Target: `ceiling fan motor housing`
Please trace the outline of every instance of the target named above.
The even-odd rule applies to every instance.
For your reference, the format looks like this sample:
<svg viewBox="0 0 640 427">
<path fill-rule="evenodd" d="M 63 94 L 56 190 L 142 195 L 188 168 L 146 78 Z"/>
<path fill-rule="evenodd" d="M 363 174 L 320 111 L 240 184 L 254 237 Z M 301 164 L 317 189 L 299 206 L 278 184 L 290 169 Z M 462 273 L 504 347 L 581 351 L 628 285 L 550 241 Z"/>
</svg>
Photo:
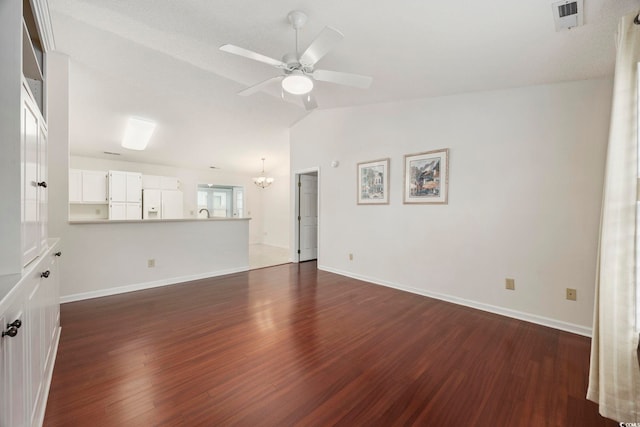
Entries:
<svg viewBox="0 0 640 427">
<path fill-rule="evenodd" d="M 293 28 L 297 30 L 303 28 L 307 21 L 307 16 L 304 12 L 297 10 L 295 10 L 290 12 L 287 16 L 288 19 Z"/>
</svg>

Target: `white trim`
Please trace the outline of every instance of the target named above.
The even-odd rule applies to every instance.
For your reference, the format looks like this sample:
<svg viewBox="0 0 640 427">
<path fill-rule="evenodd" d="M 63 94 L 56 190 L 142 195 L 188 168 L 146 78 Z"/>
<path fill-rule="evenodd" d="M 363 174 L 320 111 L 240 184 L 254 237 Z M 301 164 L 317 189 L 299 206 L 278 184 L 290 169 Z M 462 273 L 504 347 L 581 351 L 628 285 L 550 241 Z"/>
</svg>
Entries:
<svg viewBox="0 0 640 427">
<path fill-rule="evenodd" d="M 320 255 L 321 235 L 320 231 L 321 225 L 321 172 L 319 166 L 312 167 L 293 171 L 291 176 L 293 193 L 292 201 L 293 199 L 293 204 L 291 209 L 292 215 L 291 214 L 293 233 L 290 235 L 293 236 L 293 242 L 290 246 L 292 249 L 290 255 L 291 263 L 299 263 L 298 251 L 299 239 L 298 219 L 297 221 L 298 214 L 297 210 L 299 202 L 299 194 L 298 183 L 300 175 L 312 173 L 317 173 L 317 211 L 318 215 L 317 234 L 317 261 L 320 262 Z"/>
<path fill-rule="evenodd" d="M 496 306 L 448 295 L 402 285 L 361 275 L 341 270 L 326 266 L 318 265 L 318 269 L 329 272 L 379 285 L 388 287 L 440 300 L 445 301 L 504 316 L 517 319 L 536 324 L 588 337 L 592 336 L 592 328 L 549 318 L 528 313 Z"/>
<path fill-rule="evenodd" d="M 31 3 L 35 18 L 38 24 L 40 36 L 45 52 L 55 51 L 55 42 L 50 13 L 48 1 L 44 0 L 32 0 Z"/>
<path fill-rule="evenodd" d="M 154 281 L 128 285 L 94 291 L 80 293 L 63 296 L 59 299 L 61 304 L 77 301 L 107 296 L 131 292 L 141 290 L 171 285 L 191 281 L 209 278 L 231 274 L 242 272 L 249 271 L 249 266 L 192 275 L 186 276 L 176 277 Z"/>
<path fill-rule="evenodd" d="M 56 336 L 54 340 L 54 344 L 52 350 L 51 360 L 48 366 L 45 378 L 43 394 L 40 397 L 43 401 L 36 419 L 34 425 L 41 426 L 43 425 L 50 388 L 52 380 L 52 377 L 55 365 L 61 332 L 61 328 L 59 325 L 56 329 Z"/>
</svg>

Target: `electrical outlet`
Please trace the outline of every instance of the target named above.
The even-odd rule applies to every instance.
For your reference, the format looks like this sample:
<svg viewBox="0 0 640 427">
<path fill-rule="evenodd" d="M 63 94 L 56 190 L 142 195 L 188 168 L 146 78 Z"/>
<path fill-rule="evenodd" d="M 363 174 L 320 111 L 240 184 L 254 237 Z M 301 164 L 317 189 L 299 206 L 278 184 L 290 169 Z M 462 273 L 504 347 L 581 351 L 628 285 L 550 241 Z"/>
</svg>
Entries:
<svg viewBox="0 0 640 427">
<path fill-rule="evenodd" d="M 506 278 L 505 281 L 505 289 L 510 290 L 515 290 L 515 279 L 510 278 Z"/>
<path fill-rule="evenodd" d="M 148 268 L 154 268 L 155 266 L 155 259 L 148 259 Z"/>
<path fill-rule="evenodd" d="M 569 300 L 576 301 L 577 299 L 577 290 L 575 289 L 570 288 L 566 288 L 566 299 Z"/>
<path fill-rule="evenodd" d="M 349 260 L 352 261 L 353 261 L 353 253 L 349 253 L 348 256 Z"/>
</svg>

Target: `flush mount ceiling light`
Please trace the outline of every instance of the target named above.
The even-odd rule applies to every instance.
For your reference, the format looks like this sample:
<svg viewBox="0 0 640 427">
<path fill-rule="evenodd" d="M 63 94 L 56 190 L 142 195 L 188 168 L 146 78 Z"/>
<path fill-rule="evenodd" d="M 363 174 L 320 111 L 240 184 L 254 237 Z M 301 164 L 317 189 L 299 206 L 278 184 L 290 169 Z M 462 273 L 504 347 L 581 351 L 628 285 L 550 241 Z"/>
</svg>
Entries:
<svg viewBox="0 0 640 427">
<path fill-rule="evenodd" d="M 293 71 L 282 80 L 282 88 L 289 93 L 295 95 L 303 95 L 308 93 L 312 90 L 314 85 L 312 79 L 307 76 L 300 71 Z"/>
<path fill-rule="evenodd" d="M 255 185 L 261 188 L 265 188 L 269 186 L 274 182 L 274 178 L 265 176 L 264 165 L 265 158 L 262 158 L 262 165 L 263 163 L 262 171 L 260 175 L 260 176 L 252 178 L 253 181 Z"/>
<path fill-rule="evenodd" d="M 144 150 L 146 147 L 152 135 L 156 125 L 155 122 L 149 120 L 130 117 L 128 121 L 123 140 L 121 145 L 125 148 L 133 150 Z"/>
</svg>

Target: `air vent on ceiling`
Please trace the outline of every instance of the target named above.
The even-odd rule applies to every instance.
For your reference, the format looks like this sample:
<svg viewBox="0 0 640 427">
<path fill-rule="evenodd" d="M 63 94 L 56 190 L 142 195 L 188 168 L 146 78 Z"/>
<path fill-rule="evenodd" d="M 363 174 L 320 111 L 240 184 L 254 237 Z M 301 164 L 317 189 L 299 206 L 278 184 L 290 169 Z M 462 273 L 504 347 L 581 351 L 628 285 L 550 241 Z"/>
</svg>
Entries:
<svg viewBox="0 0 640 427">
<path fill-rule="evenodd" d="M 560 31 L 583 25 L 583 0 L 572 0 L 566 1 L 556 2 L 552 4 L 556 31 Z"/>
</svg>

